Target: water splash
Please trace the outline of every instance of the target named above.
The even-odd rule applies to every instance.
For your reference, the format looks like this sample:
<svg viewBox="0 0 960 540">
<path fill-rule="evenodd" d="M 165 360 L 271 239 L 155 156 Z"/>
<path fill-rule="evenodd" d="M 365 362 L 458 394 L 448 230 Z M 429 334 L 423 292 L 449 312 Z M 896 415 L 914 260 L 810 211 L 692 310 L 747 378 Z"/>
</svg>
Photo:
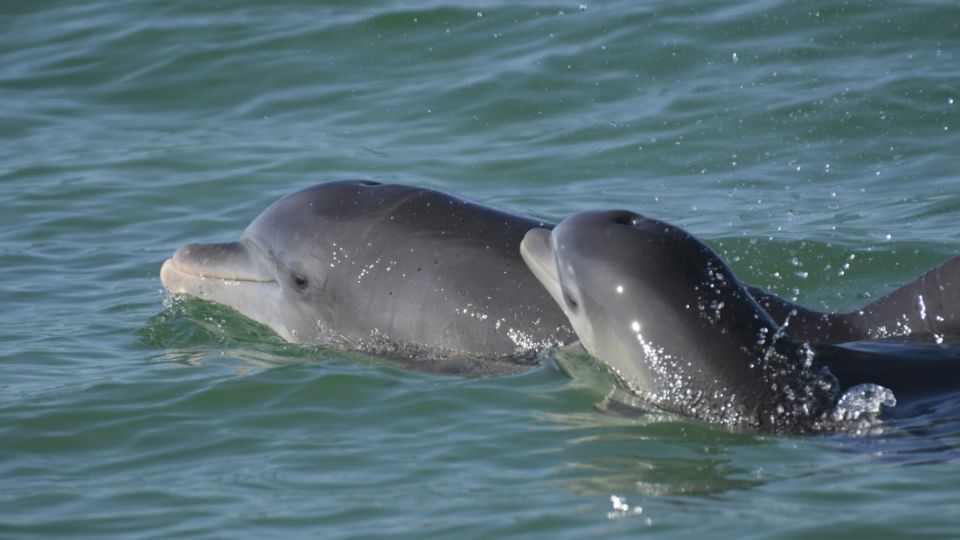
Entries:
<svg viewBox="0 0 960 540">
<path fill-rule="evenodd" d="M 641 514 L 643 511 L 639 505 L 632 507 L 628 504 L 625 498 L 615 495 L 611 495 L 610 499 L 613 509 L 613 511 L 607 513 L 607 518 L 611 520 Z M 653 522 L 647 517 L 648 526 Z"/>
<path fill-rule="evenodd" d="M 841 396 L 831 414 L 832 420 L 836 422 L 856 421 L 865 418 L 873 418 L 881 412 L 883 407 L 894 407 L 897 402 L 893 391 L 885 387 L 870 383 L 866 383 L 851 387 Z"/>
</svg>

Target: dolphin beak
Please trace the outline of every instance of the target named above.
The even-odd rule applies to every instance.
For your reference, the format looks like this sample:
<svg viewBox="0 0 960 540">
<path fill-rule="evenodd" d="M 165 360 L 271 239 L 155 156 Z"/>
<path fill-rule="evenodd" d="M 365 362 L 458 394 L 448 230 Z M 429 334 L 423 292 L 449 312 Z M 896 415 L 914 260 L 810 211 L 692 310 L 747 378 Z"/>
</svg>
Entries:
<svg viewBox="0 0 960 540">
<path fill-rule="evenodd" d="M 553 248 L 550 241 L 550 231 L 542 228 L 533 228 L 526 233 L 520 245 L 520 252 L 523 259 L 531 271 L 561 308 L 564 304 L 562 298 L 562 290 L 560 284 L 559 273 Z"/>
<path fill-rule="evenodd" d="M 193 285 L 199 281 L 212 281 L 265 283 L 275 281 L 272 277 L 266 274 L 255 262 L 246 246 L 238 242 L 215 244 L 188 244 L 178 249 L 171 258 L 165 261 L 161 269 L 161 281 L 172 294 L 186 294 L 196 296 Z"/>
</svg>

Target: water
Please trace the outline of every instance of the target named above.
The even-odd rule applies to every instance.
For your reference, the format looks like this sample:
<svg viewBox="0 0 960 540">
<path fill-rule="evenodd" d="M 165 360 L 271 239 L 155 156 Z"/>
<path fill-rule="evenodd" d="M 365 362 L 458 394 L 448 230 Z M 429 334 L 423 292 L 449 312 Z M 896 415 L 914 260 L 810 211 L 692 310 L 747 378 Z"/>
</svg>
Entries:
<svg viewBox="0 0 960 540">
<path fill-rule="evenodd" d="M 955 537 L 960 525 L 960 404 L 950 399 L 861 435 L 797 438 L 735 433 L 674 417 L 639 417 L 598 410 L 605 390 L 589 377 L 572 380 L 550 365 L 518 376 L 474 380 L 401 372 L 361 354 L 293 347 L 226 310 L 196 302 L 166 304 L 157 275 L 161 261 L 183 242 L 233 240 L 256 214 L 281 195 L 322 180 L 360 177 L 446 189 L 500 208 L 552 220 L 589 208 L 627 207 L 686 227 L 719 250 L 743 279 L 818 308 L 852 309 L 955 254 L 960 244 L 957 150 L 960 146 L 960 11 L 955 2 L 571 2 L 330 2 L 6 2 L 0 9 L 0 262 L 0 537 L 376 537 L 578 538 L 602 536 L 800 538 Z"/>
</svg>

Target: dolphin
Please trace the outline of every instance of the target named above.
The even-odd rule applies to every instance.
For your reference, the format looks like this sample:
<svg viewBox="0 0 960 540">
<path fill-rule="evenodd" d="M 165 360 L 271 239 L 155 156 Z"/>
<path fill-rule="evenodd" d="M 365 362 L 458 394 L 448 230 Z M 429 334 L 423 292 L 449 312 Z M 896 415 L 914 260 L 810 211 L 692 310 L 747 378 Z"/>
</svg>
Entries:
<svg viewBox="0 0 960 540">
<path fill-rule="evenodd" d="M 552 232 L 541 228 L 529 230 L 521 245 L 521 256 L 568 317 L 586 351 L 608 365 L 631 392 L 663 409 L 726 425 L 778 429 L 810 424 L 831 408 L 839 397 L 836 380 L 828 373 L 814 370 L 804 346 L 787 336 L 711 249 L 678 227 L 625 211 L 593 211 L 580 213 L 563 220 Z"/>
<path fill-rule="evenodd" d="M 915 329 L 933 333 L 950 331 L 955 320 L 949 308 L 958 290 L 949 272 L 956 267 L 957 258 L 857 312 L 846 314 L 825 314 L 806 309 L 741 283 L 717 253 L 681 228 L 625 210 L 581 212 L 553 227 L 528 230 L 521 245 L 521 257 L 567 316 L 586 350 L 607 365 L 634 395 L 661 408 L 716 423 L 771 431 L 802 431 L 826 427 L 843 392 L 861 384 L 878 384 L 910 396 L 926 391 L 960 389 L 960 354 L 929 343 L 867 340 L 890 324 L 893 330 Z M 913 315 L 917 294 L 927 299 L 927 314 Z M 789 326 L 779 324 L 792 316 Z"/>
<path fill-rule="evenodd" d="M 570 343 L 576 339 L 567 319 L 519 259 L 519 244 L 527 230 L 551 224 L 505 213 L 434 190 L 357 180 L 319 184 L 284 197 L 263 211 L 234 243 L 186 244 L 163 263 L 159 277 L 169 292 L 219 303 L 269 327 L 287 341 L 306 344 L 329 344 L 405 359 L 426 371 L 483 370 L 484 364 L 531 366 L 539 349 Z M 448 359 L 474 359 L 467 368 L 458 364 L 430 363 Z"/>
</svg>

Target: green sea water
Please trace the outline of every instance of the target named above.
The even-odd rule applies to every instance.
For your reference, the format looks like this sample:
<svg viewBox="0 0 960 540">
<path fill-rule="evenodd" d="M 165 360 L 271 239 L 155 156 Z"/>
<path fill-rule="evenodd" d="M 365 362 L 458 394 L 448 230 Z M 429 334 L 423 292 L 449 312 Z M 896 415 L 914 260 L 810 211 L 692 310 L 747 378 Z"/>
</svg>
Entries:
<svg viewBox="0 0 960 540">
<path fill-rule="evenodd" d="M 877 424 L 869 433 L 802 438 L 739 433 L 675 417 L 617 415 L 598 406 L 605 396 L 589 372 L 572 380 L 551 364 L 518 376 L 472 379 L 403 372 L 363 354 L 294 346 L 224 308 L 166 299 L 157 276 L 161 262 L 183 243 L 233 240 L 264 207 L 282 195 L 323 180 L 358 177 L 444 189 L 502 209 L 555 221 L 584 209 L 624 207 L 686 227 L 721 252 L 742 279 L 817 308 L 852 309 L 960 252 L 960 6 L 955 2 L 486 1 L 210 2 L 8 0 L 0 4 L 0 518 L 0 539 L 45 537 L 120 538 L 956 538 L 960 532 L 960 402 L 945 400 L 913 418 Z"/>
</svg>

